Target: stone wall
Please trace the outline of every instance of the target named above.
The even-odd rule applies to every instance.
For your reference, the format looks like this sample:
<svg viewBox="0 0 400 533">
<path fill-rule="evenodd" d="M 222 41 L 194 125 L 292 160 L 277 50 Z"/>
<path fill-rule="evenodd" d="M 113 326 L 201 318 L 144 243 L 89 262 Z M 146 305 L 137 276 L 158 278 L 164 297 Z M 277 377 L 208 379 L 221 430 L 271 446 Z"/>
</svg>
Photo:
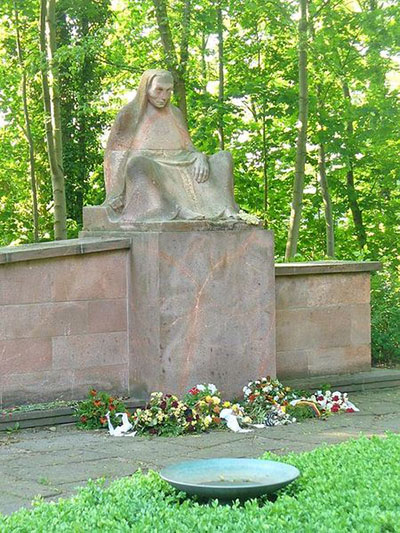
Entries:
<svg viewBox="0 0 400 533">
<path fill-rule="evenodd" d="M 187 319 L 196 352 L 193 360 L 204 362 L 205 349 L 223 354 L 208 362 L 215 378 L 231 382 L 236 359 L 248 357 L 254 343 L 256 356 L 253 362 L 241 360 L 235 386 L 247 380 L 251 372 L 275 372 L 274 336 L 274 289 L 260 264 L 273 253 L 267 235 L 257 244 L 249 229 L 248 237 L 230 236 L 227 259 L 222 252 L 223 234 L 215 235 L 206 243 L 199 237 L 192 242 L 178 235 L 157 243 L 156 255 L 163 262 L 156 263 L 140 251 L 138 240 L 132 250 L 132 238 L 89 238 L 0 249 L 0 406 L 63 399 L 77 399 L 86 396 L 89 387 L 125 394 L 141 394 L 137 387 L 142 381 L 144 395 L 147 382 L 170 388 L 171 383 L 159 374 L 164 367 L 155 368 L 144 349 L 145 344 L 154 345 L 150 334 L 146 337 L 141 319 L 145 313 L 158 324 L 156 360 L 164 361 L 167 372 L 174 372 L 173 355 L 178 355 L 177 375 L 185 370 L 184 363 L 186 350 L 173 329 Z M 277 374 L 279 378 L 352 372 L 370 369 L 370 335 L 369 272 L 380 267 L 378 263 L 348 263 L 276 265 L 276 318 Z M 232 258 L 247 258 L 244 264 L 228 271 L 220 268 Z M 208 376 L 207 369 L 201 364 L 188 374 L 189 380 Z M 171 301 L 182 299 L 182 319 L 171 312 Z M 189 317 L 199 309 L 191 304 L 192 300 L 203 305 L 198 317 L 199 325 Z M 151 287 L 149 302 L 140 295 L 140 286 L 145 291 Z M 251 320 L 244 329 L 238 321 L 240 317 Z M 176 262 L 168 260 L 169 251 L 178 258 Z M 195 249 L 208 251 L 196 257 Z M 199 278 L 190 278 L 194 267 Z M 251 326 L 264 330 L 251 333 Z M 217 326 L 220 321 L 223 331 L 220 336 Z"/>
<path fill-rule="evenodd" d="M 34 403 L 58 398 L 71 399 L 85 397 L 90 386 L 126 394 L 128 381 L 127 324 L 127 264 L 128 250 L 118 248 L 122 245 L 116 242 L 114 247 L 89 242 L 82 246 L 73 242 L 52 247 L 48 244 L 34 247 L 17 247 L 14 252 L 1 253 L 0 277 L 0 402 L 5 406 L 20 402 Z"/>
<path fill-rule="evenodd" d="M 378 269 L 380 263 L 332 262 L 319 263 L 289 264 L 276 265 L 276 297 L 277 329 L 276 333 L 277 351 L 277 374 L 279 379 L 355 372 L 369 370 L 371 366 L 370 337 L 370 271 Z"/>
</svg>

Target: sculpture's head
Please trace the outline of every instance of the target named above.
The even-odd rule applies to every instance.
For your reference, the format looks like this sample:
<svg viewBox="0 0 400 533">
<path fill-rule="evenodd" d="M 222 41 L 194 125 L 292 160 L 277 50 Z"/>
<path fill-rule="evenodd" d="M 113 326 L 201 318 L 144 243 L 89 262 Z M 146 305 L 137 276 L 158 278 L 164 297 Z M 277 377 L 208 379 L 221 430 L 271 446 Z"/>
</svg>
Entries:
<svg viewBox="0 0 400 533">
<path fill-rule="evenodd" d="M 156 108 L 161 109 L 165 107 L 170 101 L 171 96 L 173 88 L 173 79 L 171 74 L 167 71 L 161 71 L 160 70 L 161 74 L 156 74 L 149 82 L 147 89 L 147 97 L 149 102 Z"/>
</svg>

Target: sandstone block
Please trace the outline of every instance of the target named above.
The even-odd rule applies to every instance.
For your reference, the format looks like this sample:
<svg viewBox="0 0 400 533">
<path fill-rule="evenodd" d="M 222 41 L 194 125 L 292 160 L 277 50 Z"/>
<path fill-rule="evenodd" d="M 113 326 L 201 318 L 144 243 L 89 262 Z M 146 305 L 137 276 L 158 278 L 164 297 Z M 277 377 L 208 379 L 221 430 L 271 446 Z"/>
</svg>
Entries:
<svg viewBox="0 0 400 533">
<path fill-rule="evenodd" d="M 53 370 L 88 368 L 118 364 L 127 363 L 127 336 L 126 332 L 112 332 L 110 333 L 103 333 L 79 335 L 62 336 L 53 338 Z"/>
<path fill-rule="evenodd" d="M 277 310 L 292 308 L 315 307 L 323 307 L 328 305 L 361 304 L 369 303 L 370 299 L 370 275 L 367 271 L 366 273 L 322 274 L 291 276 L 278 276 L 276 279 L 276 300 Z"/>
<path fill-rule="evenodd" d="M 0 341 L 0 361 L 1 375 L 6 376 L 12 374 L 17 374 L 35 372 L 43 370 L 51 370 L 52 362 L 52 344 L 50 338 L 29 338 L 25 339 L 16 339 Z"/>
<path fill-rule="evenodd" d="M 84 333 L 87 329 L 87 306 L 86 302 L 63 302 L 61 303 L 50 303 L 26 305 L 12 305 L 0 307 L 0 340 L 24 338 L 46 338 L 61 335 L 70 335 L 80 333 Z"/>
<path fill-rule="evenodd" d="M 127 329 L 127 303 L 125 298 L 121 299 L 97 300 L 88 301 L 88 332 L 93 333 L 101 332 L 126 331 Z"/>
<path fill-rule="evenodd" d="M 88 300 L 94 299 L 123 298 L 126 296 L 126 264 L 127 252 L 118 250 L 109 252 L 95 253 L 82 256 L 73 256 L 62 258 L 62 260 L 53 260 L 53 280 L 54 278 L 52 294 L 55 301 Z"/>
</svg>

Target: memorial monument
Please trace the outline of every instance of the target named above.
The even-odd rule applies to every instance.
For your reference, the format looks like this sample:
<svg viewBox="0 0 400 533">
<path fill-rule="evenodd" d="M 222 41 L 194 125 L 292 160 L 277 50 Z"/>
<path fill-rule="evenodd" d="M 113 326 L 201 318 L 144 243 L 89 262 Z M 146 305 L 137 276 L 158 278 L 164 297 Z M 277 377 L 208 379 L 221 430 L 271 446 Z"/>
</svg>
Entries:
<svg viewBox="0 0 400 533">
<path fill-rule="evenodd" d="M 195 150 L 181 112 L 170 101 L 173 88 L 173 76 L 165 70 L 148 70 L 142 76 L 135 98 L 120 111 L 111 129 L 105 153 L 105 173 L 106 199 L 102 206 L 84 207 L 84 229 L 82 236 L 118 236 L 131 239 L 131 265 L 129 273 L 129 378 L 131 394 L 138 396 L 154 390 L 181 393 L 197 383 L 214 381 L 225 394 L 237 396 L 244 381 L 266 374 L 275 375 L 275 307 L 273 235 L 261 227 L 245 223 L 234 199 L 232 156 L 227 152 L 220 152 L 209 157 Z"/>
</svg>

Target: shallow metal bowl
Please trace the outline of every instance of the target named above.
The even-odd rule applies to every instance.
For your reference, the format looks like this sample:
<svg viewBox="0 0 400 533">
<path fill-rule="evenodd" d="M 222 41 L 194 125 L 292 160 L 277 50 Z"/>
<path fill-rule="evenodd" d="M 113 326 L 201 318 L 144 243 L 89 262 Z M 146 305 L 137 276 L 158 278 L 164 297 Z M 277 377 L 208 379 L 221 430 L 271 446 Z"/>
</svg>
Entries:
<svg viewBox="0 0 400 533">
<path fill-rule="evenodd" d="M 196 495 L 202 498 L 217 498 L 222 500 L 245 499 L 257 497 L 264 494 L 273 493 L 295 480 L 300 474 L 299 470 L 294 466 L 274 461 L 255 459 L 227 458 L 216 458 L 182 462 L 166 467 L 160 472 L 160 476 L 174 487 L 191 495 Z"/>
</svg>

